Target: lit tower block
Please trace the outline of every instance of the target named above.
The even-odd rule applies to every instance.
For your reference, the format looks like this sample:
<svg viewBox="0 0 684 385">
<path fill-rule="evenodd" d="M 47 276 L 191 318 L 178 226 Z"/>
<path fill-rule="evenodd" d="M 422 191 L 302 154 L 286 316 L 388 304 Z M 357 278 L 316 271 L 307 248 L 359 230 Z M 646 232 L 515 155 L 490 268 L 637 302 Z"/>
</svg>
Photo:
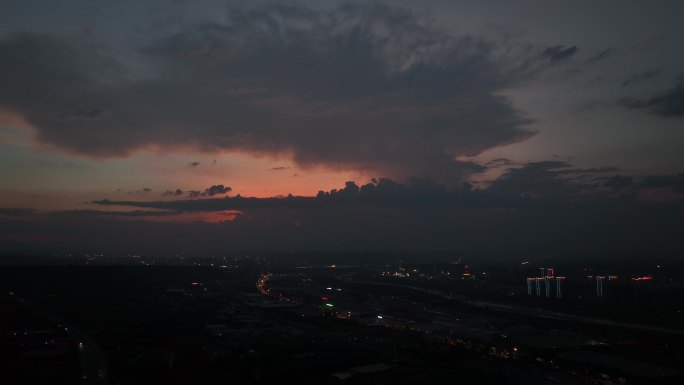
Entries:
<svg viewBox="0 0 684 385">
<path fill-rule="evenodd" d="M 541 296 L 541 292 L 540 281 L 542 278 L 537 278 L 535 279 L 536 287 L 536 294 L 537 296 Z"/>
<path fill-rule="evenodd" d="M 550 297 L 550 278 L 549 276 L 545 276 L 544 279 L 545 289 L 545 293 L 546 297 Z"/>
<path fill-rule="evenodd" d="M 597 297 L 603 298 L 603 282 L 605 278 L 605 276 L 597 276 L 595 277 L 596 283 L 596 291 Z"/>
<path fill-rule="evenodd" d="M 532 295 L 532 282 L 533 278 L 527 278 L 527 291 L 528 295 Z"/>
<path fill-rule="evenodd" d="M 546 271 L 546 276 L 553 278 L 555 275 L 555 268 L 547 268 Z"/>
<path fill-rule="evenodd" d="M 546 268 L 539 268 L 539 277 L 542 278 L 546 275 Z"/>
<path fill-rule="evenodd" d="M 556 278 L 555 276 L 556 284 L 556 298 L 562 298 L 561 283 L 565 278 L 566 277 L 558 276 Z"/>
</svg>

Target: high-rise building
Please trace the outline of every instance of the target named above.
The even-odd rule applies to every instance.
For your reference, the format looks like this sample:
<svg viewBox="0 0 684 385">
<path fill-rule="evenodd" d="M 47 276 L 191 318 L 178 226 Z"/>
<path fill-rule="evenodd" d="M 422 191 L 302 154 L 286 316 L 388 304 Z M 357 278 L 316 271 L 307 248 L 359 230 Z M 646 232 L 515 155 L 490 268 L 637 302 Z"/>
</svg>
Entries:
<svg viewBox="0 0 684 385">
<path fill-rule="evenodd" d="M 561 282 L 565 279 L 565 277 L 557 276 L 556 278 L 555 276 L 556 286 L 556 298 L 562 298 Z"/>
<path fill-rule="evenodd" d="M 597 276 L 595 277 L 596 283 L 596 293 L 597 297 L 602 298 L 603 296 L 603 282 L 605 278 L 605 276 Z"/>
<path fill-rule="evenodd" d="M 532 278 L 527 278 L 527 291 L 528 295 L 532 295 Z"/>
<path fill-rule="evenodd" d="M 551 292 L 555 275 L 555 268 L 539 268 L 539 275 L 536 277 L 527 277 L 527 289 L 528 295 L 533 295 L 532 281 L 534 281 L 536 296 L 542 296 L 541 281 L 544 281 L 544 295 L 549 298 L 551 297 Z M 556 280 L 556 284 L 557 288 L 556 297 L 559 298 L 560 289 L 558 286 L 558 282 L 560 281 Z"/>
<path fill-rule="evenodd" d="M 550 297 L 550 286 L 551 286 L 550 282 L 550 278 L 549 276 L 545 276 L 544 278 L 545 290 L 545 294 L 547 298 Z"/>
</svg>

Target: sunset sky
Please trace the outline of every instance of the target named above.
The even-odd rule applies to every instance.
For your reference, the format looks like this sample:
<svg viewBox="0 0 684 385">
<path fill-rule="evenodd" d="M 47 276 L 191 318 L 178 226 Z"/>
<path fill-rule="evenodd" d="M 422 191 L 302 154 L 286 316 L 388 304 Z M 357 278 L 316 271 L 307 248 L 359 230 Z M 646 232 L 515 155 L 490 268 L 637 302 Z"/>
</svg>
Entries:
<svg viewBox="0 0 684 385">
<path fill-rule="evenodd" d="M 547 245 L 535 245 L 529 234 L 545 227 L 537 213 L 563 228 L 563 243 L 584 237 L 582 221 L 597 223 L 592 214 L 624 227 L 609 233 L 592 233 L 591 244 L 574 252 L 589 254 L 594 246 L 609 254 L 634 248 L 627 243 L 610 250 L 611 241 L 639 234 L 644 249 L 656 242 L 662 253 L 678 254 L 683 246 L 674 238 L 681 229 L 684 185 L 684 1 L 400 0 L 390 2 L 171 0 L 128 1 L 65 0 L 61 1 L 5 0 L 0 7 L 0 253 L 107 249 L 113 252 L 189 250 L 284 249 L 431 248 L 474 252 L 479 244 L 470 235 L 491 229 L 521 252 L 548 253 L 558 238 L 552 236 Z M 193 234 L 195 241 L 168 245 L 160 234 Z M 290 194 L 310 199 L 297 203 L 266 199 Z M 260 198 L 245 204 L 233 196 Z M 321 194 L 336 189 L 348 195 Z M 405 238 L 425 228 L 426 235 Z M 377 228 L 377 239 L 367 238 Z"/>
</svg>

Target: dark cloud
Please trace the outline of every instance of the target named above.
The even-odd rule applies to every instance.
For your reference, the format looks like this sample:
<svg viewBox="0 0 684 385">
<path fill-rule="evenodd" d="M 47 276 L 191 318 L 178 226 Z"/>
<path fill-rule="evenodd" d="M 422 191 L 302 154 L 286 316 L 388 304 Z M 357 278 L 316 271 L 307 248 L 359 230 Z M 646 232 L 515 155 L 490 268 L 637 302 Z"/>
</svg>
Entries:
<svg viewBox="0 0 684 385">
<path fill-rule="evenodd" d="M 254 198 L 237 196 L 217 199 L 162 201 L 125 201 L 95 200 L 93 204 L 104 206 L 122 206 L 190 212 L 255 209 L 317 209 L 333 206 L 353 206 L 403 208 L 409 208 L 502 207 L 499 200 L 491 199 L 480 192 L 467 190 L 450 191 L 443 185 L 437 184 L 426 178 L 410 178 L 406 185 L 386 178 L 382 178 L 360 186 L 351 181 L 346 183 L 344 188 L 318 192 L 317 197 L 294 197 Z M 190 197 L 197 197 L 207 194 L 196 191 Z"/>
<path fill-rule="evenodd" d="M 646 71 L 640 72 L 632 75 L 626 79 L 622 82 L 622 86 L 625 87 L 635 85 L 656 77 L 663 71 L 659 70 L 648 70 Z"/>
<path fill-rule="evenodd" d="M 203 191 L 193 190 L 187 192 L 188 197 L 193 198 L 197 198 L 201 196 L 211 196 L 222 195 L 226 194 L 232 190 L 232 188 L 221 184 L 217 185 L 213 185 Z M 180 189 L 175 191 L 174 195 L 181 195 L 183 193 Z M 178 194 L 176 193 L 179 191 L 181 192 Z"/>
<path fill-rule="evenodd" d="M 644 109 L 653 114 L 668 117 L 680 117 L 684 116 L 684 77 L 680 77 L 677 84 L 673 88 L 646 99 L 637 99 L 625 98 L 618 101 L 618 104 L 629 109 Z"/>
<path fill-rule="evenodd" d="M 162 193 L 161 195 L 164 196 L 178 196 L 183 195 L 183 191 L 181 189 L 177 189 L 175 190 L 168 190 Z"/>
<path fill-rule="evenodd" d="M 102 200 L 91 202 L 94 206 L 118 210 L 82 210 L 60 211 L 39 220 L 5 217 L 0 219 L 0 232 L 4 251 L 35 251 L 48 244 L 22 241 L 28 239 L 50 239 L 49 251 L 88 252 L 92 250 L 127 253 L 133 252 L 176 253 L 178 249 L 190 252 L 227 252 L 233 250 L 350 250 L 441 250 L 480 256 L 492 255 L 500 258 L 550 254 L 571 257 L 638 257 L 644 253 L 678 256 L 684 251 L 680 236 L 684 228 L 684 199 L 670 199 L 647 202 L 643 198 L 658 199 L 658 195 L 638 194 L 639 190 L 660 192 L 664 189 L 673 190 L 675 196 L 684 196 L 684 175 L 656 175 L 639 178 L 618 175 L 604 176 L 614 168 L 577 168 L 565 160 L 526 163 L 508 169 L 487 188 L 477 189 L 466 183 L 456 190 L 425 178 L 410 178 L 404 184 L 383 177 L 361 185 L 350 180 L 338 189 L 320 192 L 314 197 L 298 197 L 252 198 L 239 196 L 215 198 L 145 201 L 138 200 L 120 201 Z M 228 220 L 218 223 L 171 223 L 174 216 L 231 211 Z M 506 245 L 507 255 L 501 256 L 501 243 Z M 213 190 L 229 190 L 226 186 L 215 185 Z M 190 193 L 200 196 L 211 188 Z M 152 217 L 166 217 L 163 222 Z"/>
<path fill-rule="evenodd" d="M 153 190 L 150 188 L 145 187 L 140 190 L 130 191 L 126 192 L 127 195 L 138 195 L 150 193 Z M 122 192 L 125 190 L 119 189 L 117 189 L 117 192 Z"/>
<path fill-rule="evenodd" d="M 514 167 L 508 168 L 500 177 L 490 183 L 486 191 L 491 194 L 503 197 L 522 197 L 528 199 L 556 200 L 560 201 L 570 199 L 587 199 L 600 192 L 596 190 L 595 181 L 600 178 L 605 179 L 602 174 L 618 171 L 613 167 L 575 168 L 569 162 L 561 160 L 552 160 L 550 161 L 533 162 Z"/>
<path fill-rule="evenodd" d="M 5 253 L 77 253 L 81 252 L 177 254 L 180 249 L 187 253 L 228 253 L 240 250 L 271 251 L 374 251 L 444 251 L 477 258 L 490 256 L 501 259 L 552 255 L 564 258 L 638 258 L 644 255 L 679 256 L 684 252 L 681 235 L 684 230 L 684 206 L 680 204 L 644 205 L 635 200 L 620 199 L 541 201 L 537 204 L 493 206 L 431 204 L 428 198 L 448 196 L 442 188 L 416 181 L 413 187 L 388 181 L 377 181 L 380 186 L 367 187 L 348 184 L 333 194 L 319 198 L 301 198 L 293 197 L 274 199 L 238 198 L 183 201 L 185 205 L 192 203 L 195 210 L 202 204 L 216 208 L 219 201 L 233 202 L 233 206 L 250 206 L 232 221 L 217 223 L 196 222 L 190 223 L 154 222 L 133 219 L 148 216 L 145 208 L 134 214 L 111 214 L 94 211 L 59 215 L 33 222 L 9 219 L 0 220 L 0 235 Z M 396 200 L 393 204 L 373 204 L 380 196 Z M 464 197 L 476 197 L 483 191 L 459 192 Z M 50 242 L 21 241 L 50 238 Z M 351 198 L 365 196 L 366 204 Z M 506 253 L 501 253 L 501 245 L 506 245 Z"/>
<path fill-rule="evenodd" d="M 225 186 L 221 184 L 222 185 L 213 185 L 205 190 L 202 194 L 202 195 L 209 196 L 221 195 L 226 194 L 231 191 L 232 191 L 232 188 L 230 187 Z"/>
<path fill-rule="evenodd" d="M 586 60 L 585 64 L 593 64 L 603 60 L 609 57 L 614 54 L 617 49 L 613 47 L 604 50 L 600 52 L 594 56 Z"/>
<path fill-rule="evenodd" d="M 397 178 L 420 175 L 458 184 L 465 174 L 482 171 L 479 165 L 454 160 L 457 156 L 477 154 L 487 149 L 524 140 L 533 134 L 527 128 L 530 120 L 514 108 L 500 92 L 515 85 L 543 66 L 537 54 L 511 40 L 497 41 L 478 37 L 451 35 L 405 9 L 381 5 L 345 5 L 325 12 L 299 7 L 271 6 L 252 11 L 233 9 L 224 23 L 204 23 L 155 40 L 124 54 L 102 42 L 93 42 L 83 37 L 31 34 L 9 34 L 0 39 L 0 107 L 19 113 L 37 129 L 38 139 L 75 153 L 96 157 L 125 156 L 140 148 L 174 149 L 188 147 L 206 152 L 232 150 L 262 154 L 291 154 L 299 166 L 323 165 L 339 168 L 366 169 Z M 557 61 L 572 55 L 577 47 L 554 46 L 543 52 L 544 60 Z M 94 119 L 63 119 L 74 111 Z"/>
<path fill-rule="evenodd" d="M 194 168 L 192 167 L 198 167 L 200 164 L 200 162 L 194 161 L 192 162 L 188 162 L 188 167 Z"/>
<path fill-rule="evenodd" d="M 491 183 L 487 190 L 491 193 L 501 196 L 509 196 L 529 198 L 561 198 L 566 199 L 579 192 L 579 188 L 576 184 L 570 183 L 567 179 L 567 175 L 574 172 L 571 165 L 567 162 L 563 161 L 544 161 L 528 163 L 519 168 L 510 168 L 500 177 Z"/>
<path fill-rule="evenodd" d="M 289 167 L 279 166 L 280 167 L 274 167 L 270 169 L 273 171 L 280 171 L 289 169 Z"/>
<path fill-rule="evenodd" d="M 485 189 L 479 190 L 469 183 L 464 183 L 457 189 L 450 189 L 427 178 L 412 177 L 404 184 L 387 178 L 373 179 L 370 183 L 359 185 L 352 181 L 347 182 L 343 188 L 326 191 L 319 191 L 316 197 L 297 197 L 251 198 L 239 196 L 214 199 L 163 201 L 127 201 L 95 200 L 93 204 L 105 206 L 119 206 L 181 211 L 188 212 L 263 209 L 319 209 L 332 206 L 346 206 L 382 207 L 401 209 L 437 208 L 450 209 L 461 208 L 484 209 L 520 209 L 540 201 L 553 202 L 565 202 L 570 199 L 580 199 L 587 200 L 600 198 L 600 191 L 595 184 L 596 176 L 615 169 L 609 167 L 592 169 L 573 168 L 571 164 L 561 161 L 531 162 L 516 168 L 510 168 L 500 177 L 494 181 Z M 208 189 L 203 192 L 195 191 L 189 193 L 189 197 L 209 196 Z"/>
<path fill-rule="evenodd" d="M 506 158 L 496 158 L 486 163 L 485 166 L 490 168 L 494 168 L 513 165 L 516 163 L 511 160 Z"/>
<path fill-rule="evenodd" d="M 578 51 L 578 47 L 575 46 L 567 47 L 563 45 L 558 45 L 549 47 L 544 50 L 541 55 L 544 58 L 546 58 L 553 62 L 561 61 L 572 56 Z"/>
</svg>

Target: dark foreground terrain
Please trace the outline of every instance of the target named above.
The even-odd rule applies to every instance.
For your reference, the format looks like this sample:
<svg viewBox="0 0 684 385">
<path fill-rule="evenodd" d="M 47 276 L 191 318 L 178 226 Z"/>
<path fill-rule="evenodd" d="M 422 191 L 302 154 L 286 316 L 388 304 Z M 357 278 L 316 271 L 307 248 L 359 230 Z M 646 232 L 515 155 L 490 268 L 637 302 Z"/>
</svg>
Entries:
<svg viewBox="0 0 684 385">
<path fill-rule="evenodd" d="M 684 365 L 684 333 L 671 328 L 642 327 L 596 322 L 593 317 L 569 318 L 558 312 L 542 312 L 512 301 L 510 307 L 497 300 L 478 301 L 470 295 L 461 297 L 450 292 L 384 279 L 375 279 L 360 268 L 291 268 L 269 269 L 251 263 L 238 266 L 0 266 L 0 352 L 3 365 L 2 384 L 248 384 L 274 384 L 286 380 L 301 384 L 439 383 L 488 384 L 575 384 L 588 383 L 617 384 L 674 384 L 683 381 L 679 368 Z"/>
</svg>

